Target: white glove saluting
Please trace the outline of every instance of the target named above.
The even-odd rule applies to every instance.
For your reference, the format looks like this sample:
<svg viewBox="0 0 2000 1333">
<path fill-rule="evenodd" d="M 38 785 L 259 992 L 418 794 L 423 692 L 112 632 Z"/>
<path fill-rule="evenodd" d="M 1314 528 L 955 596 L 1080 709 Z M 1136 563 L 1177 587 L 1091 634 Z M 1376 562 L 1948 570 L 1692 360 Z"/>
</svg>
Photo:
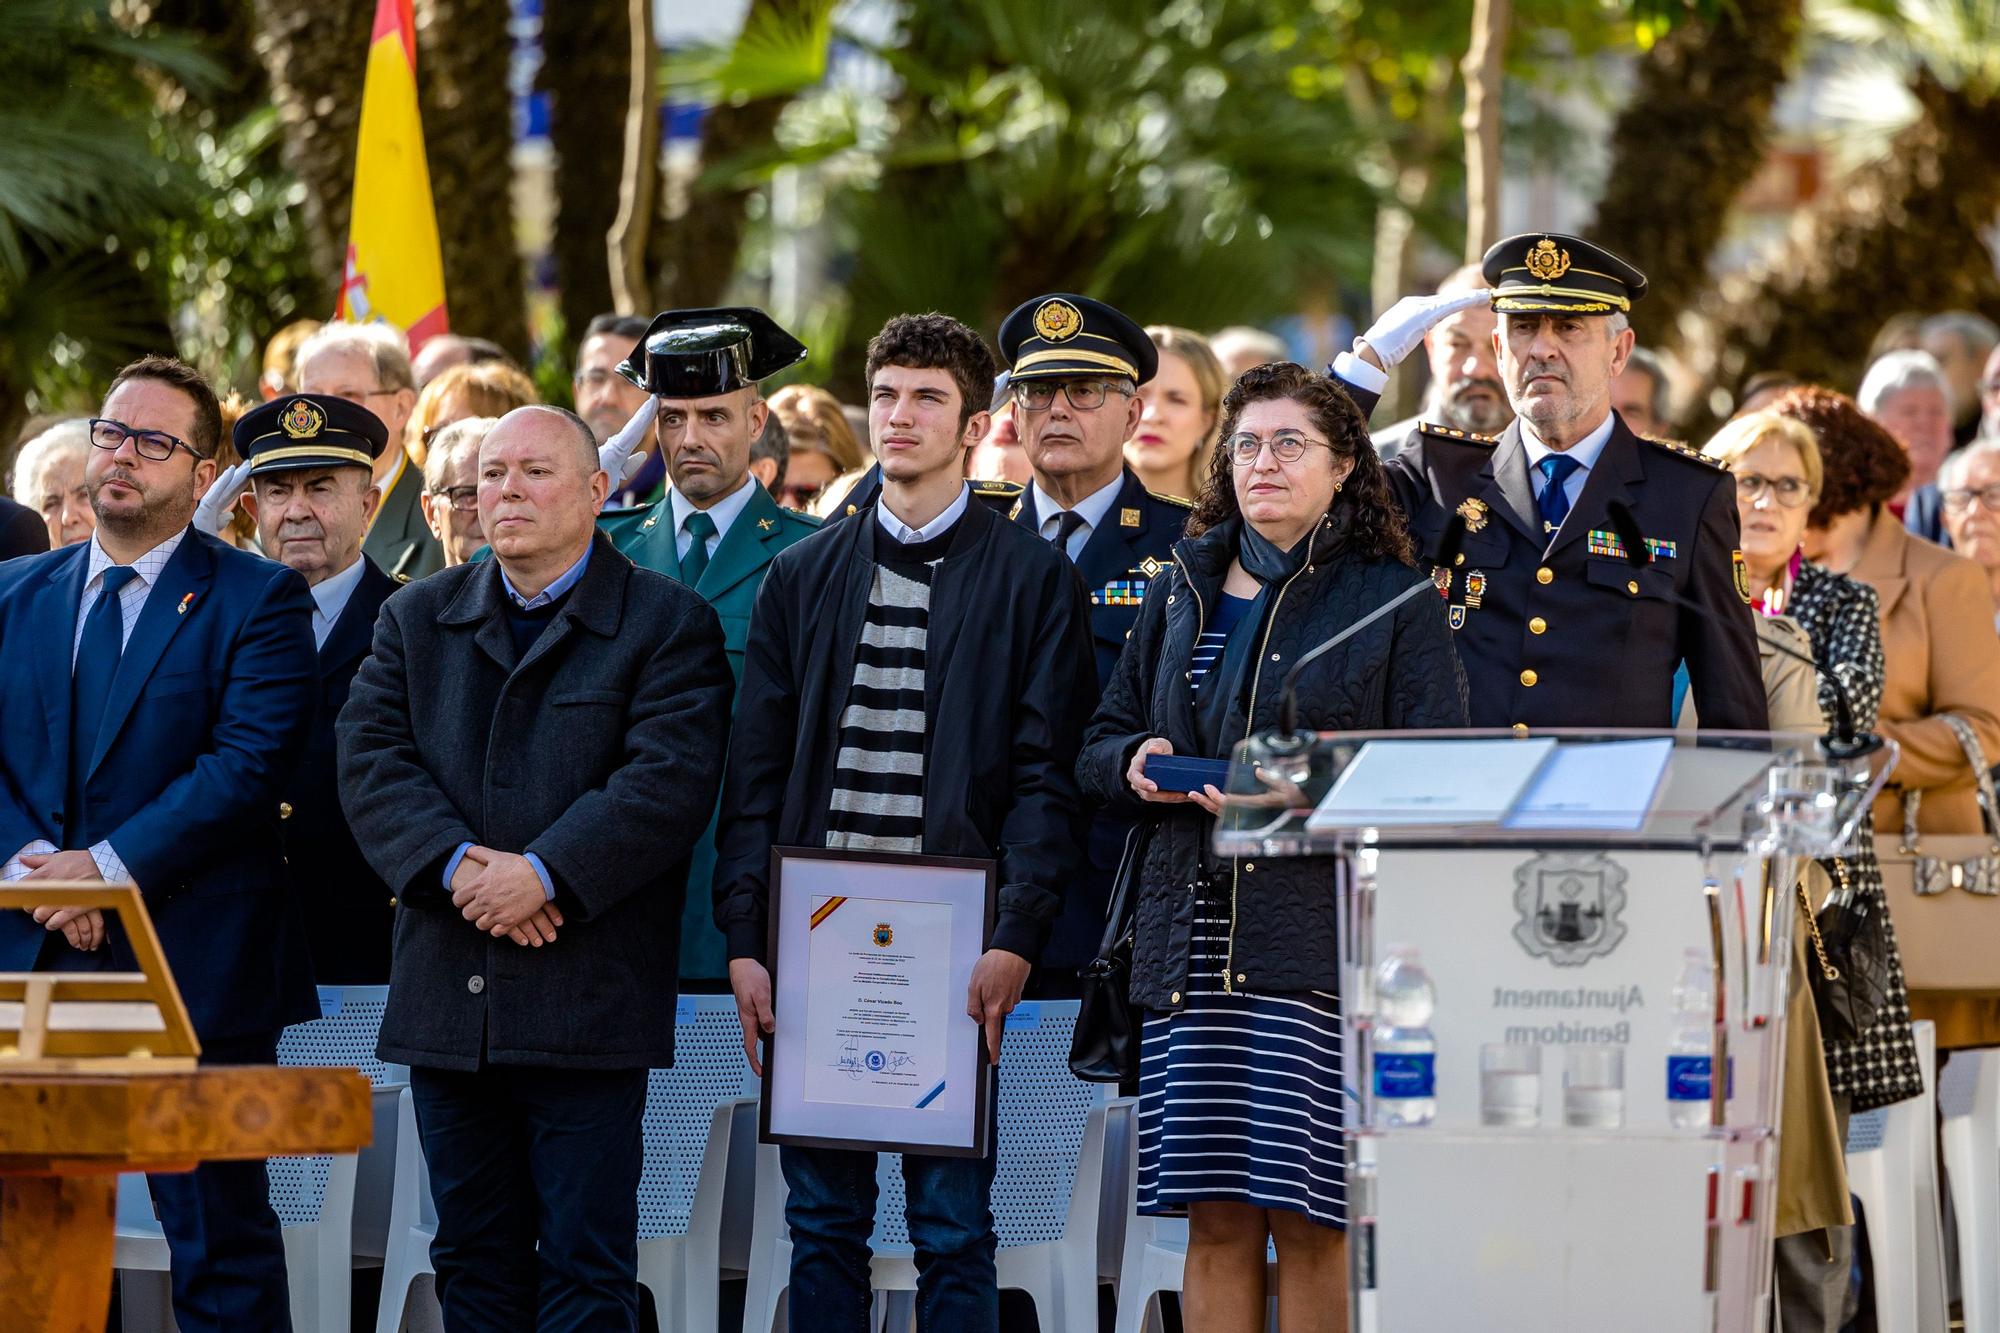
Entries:
<svg viewBox="0 0 2000 1333">
<path fill-rule="evenodd" d="M 649 394 L 625 425 L 608 441 L 599 448 L 599 467 L 608 474 L 615 489 L 637 472 L 644 462 L 645 452 L 640 446 L 644 443 L 657 415 L 658 399 Z"/>
<path fill-rule="evenodd" d="M 1392 369 L 1417 346 L 1430 329 L 1460 310 L 1491 302 L 1492 289 L 1482 288 L 1436 295 L 1403 297 L 1379 318 L 1356 340 L 1355 352 L 1362 357 L 1375 362 L 1384 370 Z"/>
<path fill-rule="evenodd" d="M 248 487 L 250 479 L 250 462 L 244 461 L 231 466 L 220 472 L 198 503 L 193 519 L 194 526 L 206 534 L 219 537 L 229 521 L 229 517 L 237 500 Z"/>
</svg>

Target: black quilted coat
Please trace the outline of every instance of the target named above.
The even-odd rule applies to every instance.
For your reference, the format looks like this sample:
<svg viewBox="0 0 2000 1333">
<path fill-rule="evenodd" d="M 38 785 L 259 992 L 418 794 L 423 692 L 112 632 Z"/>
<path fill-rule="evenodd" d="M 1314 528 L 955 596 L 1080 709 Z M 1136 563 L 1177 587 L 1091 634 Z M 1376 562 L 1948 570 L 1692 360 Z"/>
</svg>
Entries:
<svg viewBox="0 0 2000 1333">
<path fill-rule="evenodd" d="M 1086 794 L 1152 824 L 1137 909 L 1131 987 L 1135 1004 L 1165 1012 L 1182 1007 L 1199 879 L 1213 820 L 1195 805 L 1142 803 L 1126 783 L 1125 771 L 1138 745 L 1151 736 L 1165 736 L 1179 755 L 1199 754 L 1188 666 L 1205 617 L 1216 605 L 1237 544 L 1238 518 L 1174 546 L 1174 567 L 1152 580 L 1135 629 L 1085 737 L 1077 774 Z M 1465 727 L 1465 688 L 1442 598 L 1424 594 L 1308 665 L 1299 681 L 1300 725 L 1312 729 L 1343 730 Z M 1236 862 L 1221 869 L 1209 896 L 1232 905 L 1229 988 L 1269 994 L 1337 990 L 1334 878 L 1330 857 Z M 1233 709 L 1223 735 L 1231 741 L 1275 723 L 1283 674 L 1298 657 L 1407 588 L 1421 573 L 1394 560 L 1347 555 L 1341 524 L 1331 518 L 1315 530 L 1306 565 L 1272 592 L 1247 718 Z"/>
</svg>

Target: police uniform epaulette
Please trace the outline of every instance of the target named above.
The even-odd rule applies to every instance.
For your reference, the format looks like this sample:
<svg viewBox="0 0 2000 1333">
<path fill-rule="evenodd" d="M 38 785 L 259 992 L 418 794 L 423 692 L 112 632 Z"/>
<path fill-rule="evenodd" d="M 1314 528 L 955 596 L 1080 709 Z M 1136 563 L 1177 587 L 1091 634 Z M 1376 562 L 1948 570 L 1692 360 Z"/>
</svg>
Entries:
<svg viewBox="0 0 2000 1333">
<path fill-rule="evenodd" d="M 1180 508 L 1191 510 L 1195 507 L 1195 501 L 1187 498 L 1149 490 L 1147 494 L 1150 499 L 1171 505 Z"/>
<path fill-rule="evenodd" d="M 1422 435 L 1489 447 L 1497 445 L 1497 438 L 1444 425 L 1419 421 L 1415 432 Z"/>
<path fill-rule="evenodd" d="M 971 482 L 971 491 L 974 498 L 1010 519 L 1015 518 L 1026 489 L 1019 484 L 997 479 Z"/>
<path fill-rule="evenodd" d="M 1719 460 L 1708 456 L 1684 442 L 1667 439 L 1655 439 L 1650 437 L 1640 436 L 1642 440 L 1670 453 L 1698 462 L 1717 470 L 1727 470 L 1726 464 Z"/>
</svg>

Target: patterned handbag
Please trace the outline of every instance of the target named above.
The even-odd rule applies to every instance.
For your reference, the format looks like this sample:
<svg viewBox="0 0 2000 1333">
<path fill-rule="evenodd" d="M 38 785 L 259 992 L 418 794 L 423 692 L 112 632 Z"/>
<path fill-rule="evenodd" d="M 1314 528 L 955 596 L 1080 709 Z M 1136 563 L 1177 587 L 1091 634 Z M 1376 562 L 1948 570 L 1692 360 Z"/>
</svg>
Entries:
<svg viewBox="0 0 2000 1333">
<path fill-rule="evenodd" d="M 1910 989 L 1982 992 L 2000 991 L 2000 962 L 1991 946 L 1994 930 L 2000 927 L 2000 820 L 2000 807 L 1980 743 L 1969 723 L 1954 714 L 1941 714 L 1968 758 L 1975 778 L 1983 832 L 1975 835 L 1920 835 L 1917 827 L 1923 791 L 1906 792 L 1904 826 L 1899 839 L 1877 836 L 1877 851 Z"/>
</svg>

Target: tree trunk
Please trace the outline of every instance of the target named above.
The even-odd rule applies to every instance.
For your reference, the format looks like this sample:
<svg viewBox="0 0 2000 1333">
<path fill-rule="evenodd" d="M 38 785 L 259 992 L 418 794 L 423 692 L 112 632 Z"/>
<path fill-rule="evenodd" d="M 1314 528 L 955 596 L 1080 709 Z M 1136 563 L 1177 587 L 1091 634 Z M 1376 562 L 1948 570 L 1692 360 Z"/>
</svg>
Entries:
<svg viewBox="0 0 2000 1333">
<path fill-rule="evenodd" d="M 551 248 L 568 342 L 573 347 L 591 318 L 614 307 L 607 241 L 619 210 L 621 173 L 621 143 L 626 120 L 631 49 L 628 0 L 561 0 L 543 6 L 542 36 L 543 59 L 537 85 L 550 96 L 550 137 L 555 161 L 554 184 L 556 207 Z"/>
<path fill-rule="evenodd" d="M 512 49 L 509 0 L 417 0 L 418 78 L 425 142 L 439 229 L 447 305 L 453 332 L 487 338 L 500 343 L 525 364 L 529 356 L 523 271 L 514 224 L 511 101 L 508 75 Z"/>
<path fill-rule="evenodd" d="M 1377 315 L 1413 291 L 1420 250 L 1415 218 L 1424 206 L 1432 184 L 1433 172 L 1425 163 L 1428 154 L 1418 154 L 1398 170 L 1392 194 L 1378 207 L 1370 288 L 1371 303 Z M 1424 391 L 1421 358 L 1411 357 L 1403 372 L 1392 376 L 1373 417 L 1378 420 L 1397 421 L 1416 412 Z"/>
<path fill-rule="evenodd" d="M 253 0 L 257 31 L 255 42 L 284 131 L 283 162 L 305 187 L 301 214 L 314 272 L 320 283 L 317 311 L 330 316 L 344 266 L 358 128 L 374 6 L 364 0 L 344 0 L 338 3 L 299 3 L 295 0 Z"/>
<path fill-rule="evenodd" d="M 626 93 L 621 125 L 621 160 L 616 208 L 605 246 L 613 304 L 623 312 L 640 313 L 654 310 L 648 261 L 660 179 L 660 132 L 651 0 L 627 0 L 627 52 Z"/>
<path fill-rule="evenodd" d="M 1777 369 L 1850 392 L 1858 383 L 1874 333 L 1889 314 L 1902 310 L 1991 309 L 2000 297 L 2000 281 L 1983 238 L 2000 209 L 2000 173 L 1992 168 L 1992 145 L 2000 142 L 2000 98 L 1973 100 L 1920 74 L 1912 89 L 1922 110 L 1918 120 L 1896 136 L 1885 155 L 1826 191 L 1800 215 L 1779 253 L 1757 269 L 1723 283 L 1707 304 L 1712 323 L 1698 342 L 1690 340 L 1690 361 L 1705 383 L 1734 395 L 1750 374 Z M 1713 425 L 1713 418 L 1691 423 L 1696 441 Z M 1725 415 L 1729 402 L 1701 405 Z"/>
<path fill-rule="evenodd" d="M 1487 249 L 1498 239 L 1502 132 L 1502 85 L 1508 28 L 1511 20 L 1512 0 L 1474 0 L 1471 36 L 1467 52 L 1461 64 L 1465 93 L 1461 123 L 1465 142 L 1467 217 L 1464 262 L 1479 263 Z"/>
<path fill-rule="evenodd" d="M 1681 341 L 1681 313 L 1691 309 L 1709 284 L 1708 261 L 1724 229 L 1732 201 L 1765 161 L 1773 102 L 1783 82 L 1801 29 L 1801 0 L 1731 0 L 1708 19 L 1689 17 L 1665 36 L 1640 60 L 1632 93 L 1611 132 L 1608 183 L 1589 234 L 1636 265 L 1649 279 L 1647 298 L 1634 306 L 1630 316 L 1642 344 L 1672 345 Z"/>
</svg>

